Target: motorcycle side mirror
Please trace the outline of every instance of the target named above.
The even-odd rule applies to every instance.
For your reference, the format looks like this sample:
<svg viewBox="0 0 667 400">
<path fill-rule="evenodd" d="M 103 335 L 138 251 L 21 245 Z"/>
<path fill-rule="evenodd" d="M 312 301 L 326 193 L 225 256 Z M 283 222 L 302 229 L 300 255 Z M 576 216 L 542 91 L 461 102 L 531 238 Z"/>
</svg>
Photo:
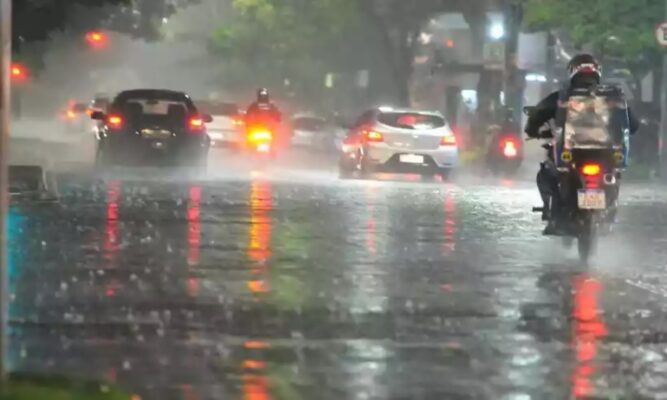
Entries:
<svg viewBox="0 0 667 400">
<path fill-rule="evenodd" d="M 523 112 L 526 116 L 529 116 L 535 111 L 536 107 L 534 106 L 526 106 L 522 108 Z"/>
</svg>

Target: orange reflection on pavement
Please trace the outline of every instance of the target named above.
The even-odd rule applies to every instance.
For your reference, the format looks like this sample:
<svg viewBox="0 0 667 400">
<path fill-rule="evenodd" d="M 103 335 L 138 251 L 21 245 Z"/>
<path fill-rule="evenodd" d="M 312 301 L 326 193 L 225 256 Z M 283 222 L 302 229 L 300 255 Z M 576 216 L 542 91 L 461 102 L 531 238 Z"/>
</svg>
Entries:
<svg viewBox="0 0 667 400">
<path fill-rule="evenodd" d="M 443 253 L 448 254 L 454 252 L 456 249 L 456 235 L 457 231 L 456 210 L 456 205 L 454 195 L 451 191 L 446 191 L 444 201 L 444 234 Z"/>
<path fill-rule="evenodd" d="M 245 374 L 242 375 L 243 385 L 243 400 L 268 400 L 272 399 L 269 389 L 269 381 L 267 377 L 263 375 Z"/>
<path fill-rule="evenodd" d="M 598 340 L 609 333 L 605 323 L 600 317 L 600 309 L 598 303 L 599 296 L 603 289 L 603 285 L 598 281 L 585 274 L 574 277 L 574 303 L 573 318 L 574 322 L 573 333 L 574 339 L 573 346 L 575 351 L 576 363 L 573 375 L 572 395 L 576 398 L 585 398 L 594 394 L 594 389 L 591 380 L 597 369 L 595 362 Z"/>
<path fill-rule="evenodd" d="M 271 239 L 272 221 L 270 217 L 270 212 L 272 208 L 272 196 L 271 187 L 268 182 L 258 181 L 253 181 L 251 188 L 250 211 L 250 241 L 248 250 L 248 254 L 251 259 L 257 263 L 263 263 L 271 256 L 270 241 Z"/>
<path fill-rule="evenodd" d="M 272 199 L 272 190 L 269 182 L 256 180 L 252 182 L 251 186 L 250 201 L 250 221 L 249 240 L 247 254 L 252 262 L 252 266 L 253 278 L 248 281 L 247 285 L 250 291 L 257 294 L 269 291 L 269 285 L 266 279 L 266 262 L 271 256 L 272 219 L 270 214 L 273 206 Z"/>
<path fill-rule="evenodd" d="M 270 347 L 269 343 L 264 341 L 246 341 L 243 346 L 247 349 L 265 349 Z"/>
<path fill-rule="evenodd" d="M 122 194 L 121 181 L 114 180 L 107 183 L 107 202 L 105 236 L 104 247 L 104 256 L 110 263 L 114 260 L 119 249 L 118 227 L 119 211 L 119 204 Z"/>
<path fill-rule="evenodd" d="M 243 384 L 243 400 L 269 400 L 273 398 L 270 393 L 270 382 L 266 375 L 267 363 L 261 359 L 255 358 L 245 358 L 242 363 L 243 374 L 241 376 Z M 263 349 L 270 348 L 270 343 L 256 340 L 249 340 L 244 343 L 244 349 L 254 350 L 254 354 Z"/>
</svg>

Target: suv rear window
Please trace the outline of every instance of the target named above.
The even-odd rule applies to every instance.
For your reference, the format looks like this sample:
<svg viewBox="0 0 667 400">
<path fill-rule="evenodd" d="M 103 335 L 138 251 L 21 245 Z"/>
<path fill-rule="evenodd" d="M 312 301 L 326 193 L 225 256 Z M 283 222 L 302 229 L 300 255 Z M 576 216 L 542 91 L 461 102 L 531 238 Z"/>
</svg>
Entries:
<svg viewBox="0 0 667 400">
<path fill-rule="evenodd" d="M 186 102 L 181 102 L 169 100 L 147 99 L 131 98 L 124 105 L 124 109 L 132 109 L 137 111 L 141 110 L 141 114 L 148 115 L 166 115 L 175 111 L 177 111 L 185 115 L 188 108 Z"/>
<path fill-rule="evenodd" d="M 446 124 L 445 120 L 441 117 L 436 115 L 415 113 L 395 112 L 383 112 L 378 115 L 378 121 L 381 123 L 392 127 L 408 129 L 434 129 L 444 127 Z"/>
</svg>

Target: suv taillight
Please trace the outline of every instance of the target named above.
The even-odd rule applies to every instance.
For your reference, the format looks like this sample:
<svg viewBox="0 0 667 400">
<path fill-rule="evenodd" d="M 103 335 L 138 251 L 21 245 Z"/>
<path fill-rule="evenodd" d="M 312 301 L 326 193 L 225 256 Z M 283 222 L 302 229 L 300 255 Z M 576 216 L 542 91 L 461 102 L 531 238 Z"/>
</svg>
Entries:
<svg viewBox="0 0 667 400">
<path fill-rule="evenodd" d="M 107 117 L 107 121 L 106 122 L 109 127 L 114 129 L 118 129 L 122 128 L 123 124 L 123 119 L 120 115 L 112 114 Z"/>
<path fill-rule="evenodd" d="M 191 131 L 195 133 L 199 133 L 203 131 L 204 129 L 204 122 L 202 118 L 200 117 L 191 117 L 189 120 L 188 124 Z"/>
</svg>

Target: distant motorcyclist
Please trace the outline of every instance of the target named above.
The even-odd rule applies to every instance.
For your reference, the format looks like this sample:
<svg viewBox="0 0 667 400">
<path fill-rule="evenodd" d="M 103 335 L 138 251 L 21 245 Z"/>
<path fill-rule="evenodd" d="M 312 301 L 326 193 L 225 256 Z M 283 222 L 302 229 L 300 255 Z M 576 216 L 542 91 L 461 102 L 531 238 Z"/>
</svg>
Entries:
<svg viewBox="0 0 667 400">
<path fill-rule="evenodd" d="M 592 55 L 583 53 L 575 56 L 568 63 L 569 83 L 564 89 L 568 98 L 573 89 L 593 89 L 600 84 L 602 75 L 600 65 Z M 542 218 L 549 221 L 544 233 L 552 233 L 557 230 L 558 218 L 550 218 L 551 213 L 558 213 L 558 180 L 556 175 L 545 166 L 544 161 L 537 175 L 537 184 L 543 203 L 543 213 Z M 530 138 L 551 138 L 553 133 L 549 130 L 545 131 L 539 131 L 548 122 L 556 118 L 561 91 L 555 91 L 539 102 L 529 117 L 526 125 L 525 132 Z M 633 135 L 639 128 L 639 123 L 628 108 L 629 124 L 630 131 Z M 550 209 L 549 198 L 553 198 L 554 210 Z"/>
<path fill-rule="evenodd" d="M 269 124 L 273 126 L 277 125 L 282 119 L 282 115 L 278 108 L 271 102 L 269 92 L 267 88 L 260 88 L 257 93 L 257 99 L 247 108 L 245 119 L 248 126 L 255 124 Z"/>
</svg>

